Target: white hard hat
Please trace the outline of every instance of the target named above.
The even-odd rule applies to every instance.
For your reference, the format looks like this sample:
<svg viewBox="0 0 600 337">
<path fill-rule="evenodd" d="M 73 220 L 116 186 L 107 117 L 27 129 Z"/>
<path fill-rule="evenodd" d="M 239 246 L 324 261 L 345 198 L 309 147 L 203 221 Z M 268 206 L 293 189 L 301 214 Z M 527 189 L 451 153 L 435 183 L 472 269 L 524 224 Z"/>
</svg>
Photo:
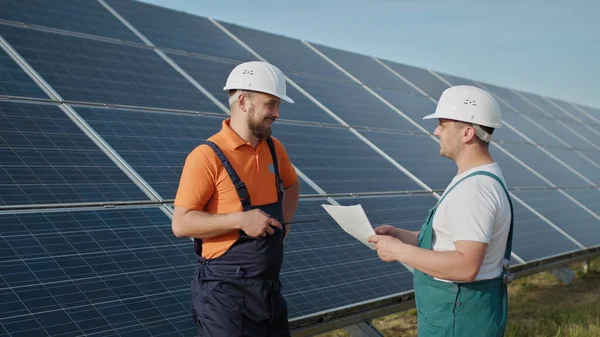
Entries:
<svg viewBox="0 0 600 337">
<path fill-rule="evenodd" d="M 502 126 L 501 119 L 501 110 L 495 98 L 489 93 L 481 88 L 465 85 L 457 85 L 444 90 L 438 102 L 435 112 L 422 118 L 427 119 L 441 118 L 455 120 L 493 128 L 499 128 Z M 480 128 L 476 128 L 479 137 L 485 141 L 489 141 L 491 135 L 487 133 Z"/>
<path fill-rule="evenodd" d="M 233 69 L 228 77 L 223 91 L 236 90 L 244 90 L 261 92 L 273 95 L 290 103 L 295 103 L 292 99 L 287 96 L 286 91 L 286 82 L 283 73 L 275 66 L 265 62 L 257 61 L 250 61 L 238 65 Z M 237 95 L 230 97 L 230 104 L 237 99 Z"/>
</svg>

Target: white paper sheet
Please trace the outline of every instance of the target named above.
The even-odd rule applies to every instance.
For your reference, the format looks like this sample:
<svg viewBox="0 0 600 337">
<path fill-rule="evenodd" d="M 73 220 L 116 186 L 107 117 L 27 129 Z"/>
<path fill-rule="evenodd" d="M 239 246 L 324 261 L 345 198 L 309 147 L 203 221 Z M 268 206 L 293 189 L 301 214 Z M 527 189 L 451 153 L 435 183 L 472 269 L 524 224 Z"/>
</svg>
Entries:
<svg viewBox="0 0 600 337">
<path fill-rule="evenodd" d="M 375 234 L 372 226 L 360 204 L 351 206 L 338 206 L 326 204 L 322 204 L 322 206 L 343 230 L 372 249 L 375 249 L 375 244 L 368 242 L 368 237 Z"/>
</svg>

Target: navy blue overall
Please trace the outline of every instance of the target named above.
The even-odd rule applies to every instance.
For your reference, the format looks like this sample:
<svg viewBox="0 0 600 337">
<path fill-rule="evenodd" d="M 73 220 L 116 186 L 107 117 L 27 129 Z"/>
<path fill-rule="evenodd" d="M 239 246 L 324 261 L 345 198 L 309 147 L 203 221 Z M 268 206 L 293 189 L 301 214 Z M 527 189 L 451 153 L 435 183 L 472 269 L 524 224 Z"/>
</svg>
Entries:
<svg viewBox="0 0 600 337">
<path fill-rule="evenodd" d="M 212 259 L 203 258 L 201 252 L 201 240 L 195 239 L 195 248 L 199 261 L 192 284 L 192 316 L 197 328 L 198 336 L 230 337 L 241 336 L 290 336 L 287 315 L 287 304 L 281 293 L 281 286 L 279 275 L 283 260 L 284 230 L 272 227 L 276 233 L 253 239 L 240 229 L 238 239 L 223 255 Z M 210 141 L 206 142 L 215 152 L 233 182 L 243 207 L 243 212 L 258 208 L 281 223 L 283 222 L 282 200 L 283 196 L 283 183 L 280 177 L 277 158 L 273 142 L 270 137 L 266 139 L 272 157 L 277 190 L 277 202 L 259 206 L 252 206 L 248 190 L 218 146 Z"/>
</svg>

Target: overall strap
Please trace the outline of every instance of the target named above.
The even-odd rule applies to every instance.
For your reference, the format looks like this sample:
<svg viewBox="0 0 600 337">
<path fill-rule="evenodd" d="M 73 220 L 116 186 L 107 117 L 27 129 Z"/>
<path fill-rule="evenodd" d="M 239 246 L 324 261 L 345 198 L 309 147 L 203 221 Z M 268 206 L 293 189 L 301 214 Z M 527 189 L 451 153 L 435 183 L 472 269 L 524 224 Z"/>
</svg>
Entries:
<svg viewBox="0 0 600 337">
<path fill-rule="evenodd" d="M 278 202 L 281 202 L 283 198 L 283 183 L 279 173 L 278 162 L 276 153 L 273 141 L 271 137 L 269 137 L 266 139 L 272 158 L 273 163 L 275 178 L 276 176 L 276 185 L 278 197 Z"/>
<path fill-rule="evenodd" d="M 227 172 L 235 187 L 238 195 L 242 204 L 243 210 L 247 211 L 251 209 L 251 202 L 248 190 L 243 181 L 239 177 L 226 157 L 221 150 L 216 144 L 208 140 L 203 143 L 212 148 L 221 162 L 223 166 Z"/>
<path fill-rule="evenodd" d="M 506 261 L 510 261 L 511 254 L 512 250 L 513 224 L 514 220 L 514 216 L 513 207 L 509 192 L 500 178 L 494 174 L 487 171 L 479 171 L 479 174 L 485 175 L 490 177 L 496 180 L 502 187 L 504 191 L 509 202 L 511 214 L 510 227 L 504 257 Z"/>
<path fill-rule="evenodd" d="M 468 178 L 473 176 L 480 175 L 484 175 L 492 178 L 498 182 L 502 187 L 505 193 L 510 205 L 511 217 L 508 237 L 504 257 L 505 261 L 510 261 L 511 254 L 512 250 L 512 244 L 514 216 L 513 207 L 510 195 L 504 184 L 500 178 L 496 175 L 488 171 L 477 171 L 470 174 L 463 178 L 451 187 L 440 199 L 437 203 L 438 206 L 442 201 L 459 183 Z"/>
</svg>

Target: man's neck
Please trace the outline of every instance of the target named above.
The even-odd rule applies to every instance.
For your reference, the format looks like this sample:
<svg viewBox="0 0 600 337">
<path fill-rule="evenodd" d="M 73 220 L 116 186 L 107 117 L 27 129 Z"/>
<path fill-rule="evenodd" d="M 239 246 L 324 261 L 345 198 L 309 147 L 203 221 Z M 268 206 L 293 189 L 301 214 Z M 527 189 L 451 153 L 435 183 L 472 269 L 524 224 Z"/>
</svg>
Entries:
<svg viewBox="0 0 600 337">
<path fill-rule="evenodd" d="M 466 150 L 461 153 L 460 157 L 455 160 L 458 169 L 457 176 L 467 171 L 479 166 L 486 165 L 494 163 L 494 161 L 487 149 L 484 150 L 474 149 L 471 151 Z"/>
<path fill-rule="evenodd" d="M 247 126 L 246 122 L 242 120 L 236 120 L 234 123 L 234 120 L 231 120 L 230 125 L 231 129 L 235 132 L 243 139 L 247 142 L 254 148 L 257 144 L 259 140 L 252 132 Z"/>
</svg>

